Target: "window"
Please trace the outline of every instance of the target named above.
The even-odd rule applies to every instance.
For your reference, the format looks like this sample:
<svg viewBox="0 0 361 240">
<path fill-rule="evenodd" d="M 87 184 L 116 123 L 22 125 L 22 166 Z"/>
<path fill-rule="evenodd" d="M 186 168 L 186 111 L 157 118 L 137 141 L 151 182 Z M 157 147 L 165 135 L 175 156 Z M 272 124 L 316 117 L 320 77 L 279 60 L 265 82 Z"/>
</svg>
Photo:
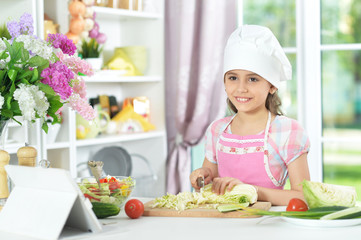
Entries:
<svg viewBox="0 0 361 240">
<path fill-rule="evenodd" d="M 321 56 L 322 70 L 321 74 L 322 84 L 322 116 L 323 130 L 322 134 L 323 150 L 323 169 L 324 181 L 326 182 L 344 185 L 351 185 L 356 187 L 359 196 L 361 196 L 361 150 L 360 146 L 361 142 L 361 37 L 361 13 L 359 10 L 361 7 L 361 1 L 357 0 L 321 0 Z"/>
<path fill-rule="evenodd" d="M 279 93 L 282 100 L 283 111 L 288 117 L 297 118 L 297 76 L 296 51 L 297 53 L 296 44 L 296 1 L 276 0 L 268 0 L 260 1 L 244 0 L 239 2 L 241 12 L 239 12 L 239 25 L 244 24 L 254 24 L 269 27 L 278 39 L 280 43 L 284 48 L 293 68 L 293 80 L 286 83 L 288 84 L 282 84 Z"/>
<path fill-rule="evenodd" d="M 284 110 L 287 116 L 298 119 L 308 131 L 311 142 L 311 150 L 309 154 L 309 162 L 312 180 L 344 185 L 355 186 L 360 196 L 361 196 L 361 133 L 361 14 L 361 0 L 323 0 L 317 1 L 287 0 L 265 0 L 261 1 L 239 0 L 239 24 L 255 24 L 267 26 L 272 30 L 284 48 L 293 66 L 293 80 L 288 82 L 286 88 L 280 90 Z"/>
</svg>

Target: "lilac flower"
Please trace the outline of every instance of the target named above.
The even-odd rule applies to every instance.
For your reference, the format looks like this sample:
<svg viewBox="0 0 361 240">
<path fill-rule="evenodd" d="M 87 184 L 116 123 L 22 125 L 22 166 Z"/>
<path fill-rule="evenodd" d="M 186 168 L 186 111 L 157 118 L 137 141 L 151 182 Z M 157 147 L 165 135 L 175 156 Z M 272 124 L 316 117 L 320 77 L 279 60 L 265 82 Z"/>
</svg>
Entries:
<svg viewBox="0 0 361 240">
<path fill-rule="evenodd" d="M 41 117 L 45 117 L 47 111 L 50 105 L 46 97 L 44 92 L 40 91 L 38 86 L 32 85 L 28 85 L 21 83 L 18 87 L 14 92 L 14 99 L 18 101 L 19 107 L 25 120 L 31 121 L 36 119 L 36 113 Z"/>
<path fill-rule="evenodd" d="M 33 35 L 34 30 L 33 25 L 33 20 L 32 15 L 28 13 L 25 13 L 21 16 L 20 21 L 20 30 L 22 34 L 31 35 Z"/>
<path fill-rule="evenodd" d="M 48 34 L 47 42 L 51 43 L 54 48 L 60 48 L 64 54 L 67 54 L 72 55 L 75 53 L 76 49 L 76 47 L 72 40 L 68 39 L 65 35 L 58 33 L 56 34 Z"/>
<path fill-rule="evenodd" d="M 20 35 L 21 28 L 20 24 L 15 21 L 9 21 L 7 24 L 7 28 L 9 32 L 12 37 L 13 38 L 14 38 Z"/>
<path fill-rule="evenodd" d="M 69 98 L 73 91 L 70 85 L 70 81 L 74 78 L 74 74 L 66 65 L 59 61 L 59 62 L 54 63 L 49 65 L 49 67 L 43 70 L 41 74 L 42 79 L 41 82 L 48 85 L 57 93 L 58 93 L 63 100 L 67 100 Z"/>
<path fill-rule="evenodd" d="M 86 99 L 80 97 L 79 94 L 72 94 L 70 98 L 69 99 L 69 104 L 71 105 L 72 109 L 76 110 L 83 118 L 89 121 L 93 120 L 96 116 L 96 112 L 95 111 L 88 103 Z"/>
<path fill-rule="evenodd" d="M 65 55 L 60 51 L 56 53 L 56 55 L 59 59 L 62 62 L 70 69 L 76 74 L 79 73 L 79 72 L 88 76 L 92 76 L 94 73 L 91 64 L 90 64 L 86 61 L 76 56 L 72 56 L 70 57 L 66 55 Z"/>
<path fill-rule="evenodd" d="M 8 22 L 7 25 L 8 30 L 13 39 L 19 36 L 20 35 L 33 35 L 34 30 L 33 25 L 33 20 L 32 15 L 28 13 L 24 13 L 21 17 L 19 22 L 13 21 Z"/>
</svg>

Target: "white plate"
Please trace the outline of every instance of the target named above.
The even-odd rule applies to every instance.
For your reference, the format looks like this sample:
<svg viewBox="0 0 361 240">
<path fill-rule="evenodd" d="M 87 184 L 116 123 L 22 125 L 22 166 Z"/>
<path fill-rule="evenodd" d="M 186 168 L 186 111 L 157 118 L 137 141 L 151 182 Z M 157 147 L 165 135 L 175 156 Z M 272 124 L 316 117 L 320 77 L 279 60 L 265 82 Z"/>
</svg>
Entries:
<svg viewBox="0 0 361 240">
<path fill-rule="evenodd" d="M 330 220 L 307 219 L 303 219 L 286 217 L 282 217 L 283 220 L 290 223 L 303 226 L 314 227 L 339 227 L 352 226 L 361 224 L 361 218 L 351 219 Z"/>
</svg>

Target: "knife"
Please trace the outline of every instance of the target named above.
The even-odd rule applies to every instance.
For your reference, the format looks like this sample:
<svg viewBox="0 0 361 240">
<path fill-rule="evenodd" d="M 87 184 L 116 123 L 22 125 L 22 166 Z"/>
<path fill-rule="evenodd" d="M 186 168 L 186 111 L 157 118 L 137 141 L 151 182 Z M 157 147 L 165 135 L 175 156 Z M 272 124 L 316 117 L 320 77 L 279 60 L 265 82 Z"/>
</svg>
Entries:
<svg viewBox="0 0 361 240">
<path fill-rule="evenodd" d="M 202 177 L 198 177 L 196 181 L 197 181 L 197 185 L 200 189 L 200 192 L 203 193 L 204 185 L 204 176 L 200 176 Z"/>
</svg>

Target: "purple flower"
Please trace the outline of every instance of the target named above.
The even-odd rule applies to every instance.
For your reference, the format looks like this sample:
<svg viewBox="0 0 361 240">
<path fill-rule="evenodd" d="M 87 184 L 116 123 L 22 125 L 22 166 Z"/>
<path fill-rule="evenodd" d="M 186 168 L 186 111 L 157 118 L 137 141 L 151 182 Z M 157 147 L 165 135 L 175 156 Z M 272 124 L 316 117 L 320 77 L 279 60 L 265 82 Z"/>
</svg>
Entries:
<svg viewBox="0 0 361 240">
<path fill-rule="evenodd" d="M 96 38 L 96 41 L 100 44 L 104 44 L 106 42 L 107 38 L 105 34 L 103 33 L 99 33 Z"/>
<path fill-rule="evenodd" d="M 33 20 L 32 15 L 28 13 L 24 13 L 20 18 L 20 23 L 21 33 L 24 34 L 29 35 L 33 35 L 34 30 L 33 25 Z"/>
<path fill-rule="evenodd" d="M 74 74 L 66 65 L 59 61 L 52 64 L 50 64 L 48 68 L 44 69 L 41 74 L 42 79 L 41 82 L 48 85 L 57 93 L 58 93 L 63 100 L 67 100 L 71 95 L 73 90 L 72 89 L 70 85 L 70 81 L 74 78 Z"/>
<path fill-rule="evenodd" d="M 76 49 L 76 47 L 72 40 L 68 39 L 65 35 L 58 33 L 56 34 L 48 34 L 47 42 L 51 43 L 54 48 L 60 48 L 64 54 L 72 55 L 75 53 Z"/>
<path fill-rule="evenodd" d="M 97 29 L 93 28 L 93 29 L 89 31 L 89 37 L 92 38 L 96 38 L 98 36 L 99 32 Z"/>
<path fill-rule="evenodd" d="M 34 28 L 33 27 L 33 20 L 32 15 L 28 13 L 24 13 L 20 18 L 20 21 L 18 22 L 15 21 L 11 21 L 7 23 L 7 28 L 12 38 L 15 38 L 19 36 L 20 35 L 33 35 Z"/>
<path fill-rule="evenodd" d="M 19 37 L 21 28 L 20 24 L 15 21 L 9 21 L 7 24 L 7 28 L 9 32 L 13 39 L 14 38 Z"/>
</svg>

